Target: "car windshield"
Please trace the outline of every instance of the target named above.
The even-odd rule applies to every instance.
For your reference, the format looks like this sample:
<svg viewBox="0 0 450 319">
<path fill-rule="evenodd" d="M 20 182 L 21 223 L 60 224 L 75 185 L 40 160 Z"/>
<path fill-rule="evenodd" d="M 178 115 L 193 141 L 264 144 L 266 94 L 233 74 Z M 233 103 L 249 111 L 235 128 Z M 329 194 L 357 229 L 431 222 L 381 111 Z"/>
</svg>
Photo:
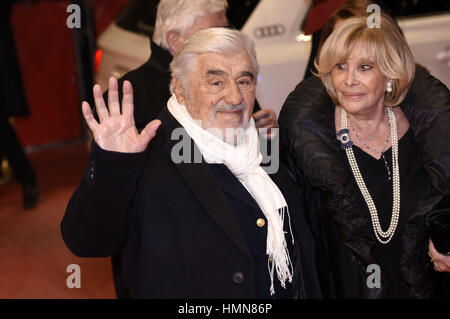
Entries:
<svg viewBox="0 0 450 319">
<path fill-rule="evenodd" d="M 156 11 L 159 0 L 131 0 L 117 18 L 116 23 L 118 26 L 131 32 L 149 35 L 153 33 L 156 16 Z M 230 26 L 240 30 L 260 0 L 229 0 L 227 14 Z"/>
</svg>

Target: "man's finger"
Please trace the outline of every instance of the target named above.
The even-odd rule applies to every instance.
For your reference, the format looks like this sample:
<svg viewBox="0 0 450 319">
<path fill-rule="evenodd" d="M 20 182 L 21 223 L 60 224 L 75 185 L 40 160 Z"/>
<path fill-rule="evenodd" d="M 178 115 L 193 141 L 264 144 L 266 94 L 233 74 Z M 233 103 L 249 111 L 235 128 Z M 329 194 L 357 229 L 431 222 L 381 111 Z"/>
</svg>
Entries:
<svg viewBox="0 0 450 319">
<path fill-rule="evenodd" d="M 93 88 L 93 92 L 96 109 L 100 122 L 102 122 L 109 118 L 109 113 L 105 105 L 103 98 L 101 87 L 100 85 L 96 84 Z"/>
<path fill-rule="evenodd" d="M 123 87 L 122 108 L 122 115 L 125 116 L 133 116 L 134 118 L 133 110 L 134 112 L 133 95 L 133 89 L 131 83 L 128 81 L 124 81 L 123 83 Z"/>
<path fill-rule="evenodd" d="M 83 101 L 82 104 L 82 112 L 85 119 L 86 123 L 91 131 L 94 132 L 98 125 L 98 124 L 93 115 L 92 112 L 90 105 L 87 102 Z"/>
<path fill-rule="evenodd" d="M 118 82 L 116 78 L 115 77 L 111 77 L 109 78 L 108 99 L 108 104 L 109 114 L 112 115 L 120 115 L 119 93 L 118 90 Z"/>
<path fill-rule="evenodd" d="M 161 125 L 161 121 L 159 120 L 154 120 L 149 123 L 145 127 L 140 134 L 139 138 L 140 140 L 140 144 L 146 147 L 151 140 L 156 134 L 157 128 Z"/>
</svg>

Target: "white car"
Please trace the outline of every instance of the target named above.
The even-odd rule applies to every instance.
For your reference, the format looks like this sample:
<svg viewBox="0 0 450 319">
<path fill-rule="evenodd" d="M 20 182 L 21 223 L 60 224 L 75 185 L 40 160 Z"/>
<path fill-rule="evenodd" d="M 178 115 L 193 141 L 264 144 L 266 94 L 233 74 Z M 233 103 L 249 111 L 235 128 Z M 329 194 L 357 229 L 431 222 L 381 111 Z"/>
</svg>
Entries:
<svg viewBox="0 0 450 319">
<path fill-rule="evenodd" d="M 242 31 L 252 38 L 256 45 L 258 61 L 261 65 L 256 94 L 258 101 L 262 108 L 271 108 L 278 114 L 287 96 L 303 78 L 311 50 L 311 37 L 304 35 L 301 28 L 312 4 L 312 0 L 263 0 L 255 1 L 229 0 L 229 12 L 235 13 L 234 6 L 240 6 L 237 17 L 246 21 L 234 22 L 230 16 L 230 24 L 240 27 L 243 23 Z M 150 57 L 149 35 L 145 32 L 151 32 L 155 14 L 154 9 L 148 9 L 150 18 L 134 21 L 133 28 L 123 27 L 119 20 L 130 20 L 132 10 L 128 9 L 128 16 L 119 17 L 117 21 L 113 22 L 99 37 L 98 42 L 96 82 L 106 89 L 108 79 L 111 75 L 119 78 L 125 73 L 140 66 Z M 437 78 L 450 87 L 450 11 L 442 11 L 442 6 L 436 8 L 437 12 L 426 15 L 414 15 L 402 17 L 397 19 L 411 48 L 417 62 L 424 66 Z M 155 7 L 156 1 L 146 0 L 147 7 Z M 144 35 L 137 32 L 144 31 Z"/>
</svg>

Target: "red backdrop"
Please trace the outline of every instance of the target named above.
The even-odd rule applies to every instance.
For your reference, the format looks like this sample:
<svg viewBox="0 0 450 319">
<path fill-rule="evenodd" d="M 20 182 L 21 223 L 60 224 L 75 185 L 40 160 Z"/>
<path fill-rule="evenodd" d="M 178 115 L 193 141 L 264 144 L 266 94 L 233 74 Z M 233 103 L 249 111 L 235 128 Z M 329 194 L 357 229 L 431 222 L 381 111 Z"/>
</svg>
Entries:
<svg viewBox="0 0 450 319">
<path fill-rule="evenodd" d="M 65 11 L 71 1 L 38 1 L 32 4 L 15 4 L 11 18 L 18 57 L 30 112 L 30 116 L 26 118 L 17 118 L 15 122 L 16 131 L 23 145 L 28 146 L 73 140 L 81 136 L 81 119 L 76 74 L 76 69 L 73 38 L 73 31 L 66 26 L 66 20 L 69 14 Z M 98 1 L 95 7 L 96 29 L 98 35 L 113 20 L 129 0 L 109 0 L 107 1 Z"/>
</svg>

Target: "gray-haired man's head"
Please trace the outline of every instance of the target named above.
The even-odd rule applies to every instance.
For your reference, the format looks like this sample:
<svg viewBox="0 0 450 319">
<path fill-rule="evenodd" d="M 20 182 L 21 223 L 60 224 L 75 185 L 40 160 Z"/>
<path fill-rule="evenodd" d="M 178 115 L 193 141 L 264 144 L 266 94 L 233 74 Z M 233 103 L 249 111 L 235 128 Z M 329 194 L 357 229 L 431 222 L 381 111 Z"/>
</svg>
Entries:
<svg viewBox="0 0 450 319">
<path fill-rule="evenodd" d="M 174 55 L 185 40 L 198 31 L 206 28 L 217 27 L 225 27 L 228 23 L 226 16 L 227 0 L 161 0 L 158 6 L 153 41 Z"/>
<path fill-rule="evenodd" d="M 199 31 L 183 43 L 175 55 L 171 65 L 172 76 L 171 91 L 176 97 L 179 103 L 184 104 L 193 119 L 202 121 L 203 129 L 217 129 L 221 131 L 222 136 L 226 136 L 226 129 L 247 129 L 254 106 L 256 85 L 259 68 L 254 44 L 246 35 L 238 31 L 224 28 L 210 28 Z"/>
</svg>

